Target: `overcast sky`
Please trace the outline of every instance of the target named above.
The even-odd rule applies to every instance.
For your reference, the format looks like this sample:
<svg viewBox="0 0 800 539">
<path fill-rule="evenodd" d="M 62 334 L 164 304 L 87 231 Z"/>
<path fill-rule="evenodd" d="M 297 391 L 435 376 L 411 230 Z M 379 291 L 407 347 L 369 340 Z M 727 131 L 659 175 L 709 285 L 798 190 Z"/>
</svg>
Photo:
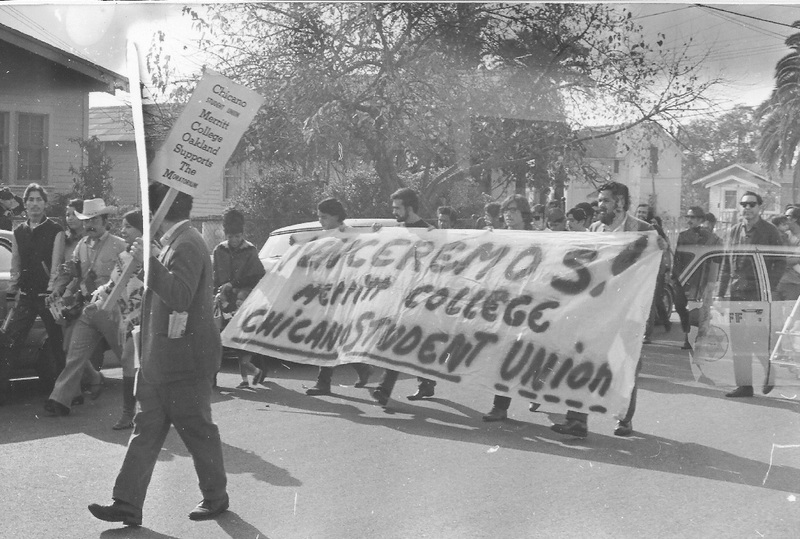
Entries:
<svg viewBox="0 0 800 539">
<path fill-rule="evenodd" d="M 703 67 L 708 77 L 723 75 L 730 83 L 717 97 L 728 106 L 736 104 L 757 105 L 768 97 L 773 84 L 774 68 L 777 61 L 789 51 L 784 44 L 785 38 L 794 32 L 788 25 L 800 18 L 800 6 L 767 4 L 710 4 L 706 7 L 690 4 L 668 3 L 623 4 L 632 11 L 636 21 L 642 24 L 649 37 L 664 32 L 668 46 L 679 47 L 691 39 L 690 54 L 698 57 L 708 54 Z M 164 31 L 171 43 L 174 62 L 188 73 L 199 73 L 202 66 L 192 40 L 191 24 L 189 18 L 180 14 L 184 3 L 164 2 L 103 3 L 83 4 L 10 4 L 0 3 L 0 21 L 122 74 L 126 74 L 125 60 L 126 40 L 133 37 L 145 53 L 152 36 L 159 29 Z"/>
</svg>

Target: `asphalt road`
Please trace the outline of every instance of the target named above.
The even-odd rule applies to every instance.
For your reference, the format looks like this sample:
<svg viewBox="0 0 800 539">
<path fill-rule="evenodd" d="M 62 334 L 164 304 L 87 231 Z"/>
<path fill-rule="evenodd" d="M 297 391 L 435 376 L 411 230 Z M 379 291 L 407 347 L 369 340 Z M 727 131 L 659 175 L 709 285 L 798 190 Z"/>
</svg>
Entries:
<svg viewBox="0 0 800 539">
<path fill-rule="evenodd" d="M 233 389 L 240 380 L 234 364 L 226 364 L 212 410 L 222 432 L 232 509 L 216 521 L 192 522 L 186 516 L 200 498 L 190 456 L 173 430 L 155 470 L 140 529 L 129 529 L 93 519 L 85 507 L 92 502 L 107 503 L 129 434 L 111 430 L 121 403 L 120 370 L 109 369 L 110 385 L 98 401 L 89 401 L 65 418 L 42 417 L 43 395 L 32 382 L 17 382 L 11 404 L 0 408 L 0 483 L 6 490 L 0 498 L 0 538 L 349 538 L 638 538 L 642 537 L 737 538 L 757 537 L 794 538 L 800 536 L 800 389 L 794 376 L 783 375 L 772 394 L 743 400 L 723 397 L 730 386 L 698 383 L 686 352 L 679 349 L 679 331 L 655 334 L 654 344 L 646 346 L 633 437 L 613 437 L 613 421 L 591 418 L 589 438 L 582 440 L 557 435 L 548 428 L 560 415 L 528 411 L 526 401 L 514 399 L 507 422 L 486 424 L 480 419 L 490 406 L 493 395 L 444 383 L 437 385 L 435 398 L 411 403 L 403 397 L 415 390 L 415 379 L 402 376 L 388 411 L 374 405 L 366 390 L 354 388 L 355 372 L 345 365 L 334 372 L 334 396 L 308 397 L 303 394 L 316 375 L 316 368 L 273 362 L 266 386 L 248 390 Z"/>
</svg>

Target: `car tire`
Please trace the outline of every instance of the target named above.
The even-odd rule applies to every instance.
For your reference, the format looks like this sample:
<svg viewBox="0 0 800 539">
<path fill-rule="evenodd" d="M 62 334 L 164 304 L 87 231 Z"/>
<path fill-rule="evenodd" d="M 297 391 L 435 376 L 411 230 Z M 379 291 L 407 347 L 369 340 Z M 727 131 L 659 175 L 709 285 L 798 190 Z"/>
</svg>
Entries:
<svg viewBox="0 0 800 539">
<path fill-rule="evenodd" d="M 10 368 L 6 363 L 6 359 L 5 355 L 7 352 L 5 348 L 0 348 L 0 354 L 4 355 L 0 359 L 0 405 L 6 404 L 10 396 L 11 387 L 10 378 Z"/>
<path fill-rule="evenodd" d="M 662 296 L 661 300 L 667 314 L 671 315 L 674 309 L 674 303 L 672 287 L 667 285 L 662 288 Z"/>
<path fill-rule="evenodd" d="M 51 391 L 61 370 L 57 364 L 56 358 L 52 354 L 47 339 L 36 352 L 35 369 L 39 378 L 41 387 L 46 391 Z"/>
</svg>

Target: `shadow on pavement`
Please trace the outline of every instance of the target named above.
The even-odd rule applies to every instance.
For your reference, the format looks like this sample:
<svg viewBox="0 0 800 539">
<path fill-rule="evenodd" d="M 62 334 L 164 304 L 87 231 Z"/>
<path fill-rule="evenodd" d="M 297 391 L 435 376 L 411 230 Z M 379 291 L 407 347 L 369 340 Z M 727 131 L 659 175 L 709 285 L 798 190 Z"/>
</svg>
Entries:
<svg viewBox="0 0 800 539">
<path fill-rule="evenodd" d="M 339 394 L 323 397 L 309 397 L 300 392 L 274 384 L 268 392 L 256 392 L 250 397 L 255 401 L 261 400 L 269 406 L 268 413 L 310 414 L 338 417 L 359 424 L 389 428 L 411 435 L 453 440 L 486 446 L 575 458 L 616 465 L 748 485 L 781 491 L 794 491 L 800 483 L 800 469 L 777 465 L 769 466 L 763 462 L 738 456 L 728 452 L 695 443 L 683 443 L 662 437 L 636 432 L 631 437 L 623 438 L 591 432 L 586 439 L 564 437 L 539 424 L 510 420 L 492 424 L 481 423 L 481 412 L 443 398 L 430 398 L 415 404 L 406 402 L 404 396 L 390 401 L 385 413 L 377 416 L 366 414 L 359 405 L 375 405 L 367 392 L 362 398 Z M 776 402 L 776 407 L 796 404 Z M 264 401 L 263 395 L 270 394 L 270 402 Z M 669 382 L 656 382 L 664 387 L 669 386 Z M 439 408 L 430 404 L 445 406 L 450 409 Z M 487 410 L 492 402 L 487 397 Z"/>
<path fill-rule="evenodd" d="M 216 519 L 217 523 L 228 536 L 234 539 L 243 538 L 248 538 L 269 539 L 268 536 L 244 520 L 236 513 L 229 510 Z"/>
<path fill-rule="evenodd" d="M 180 539 L 180 538 L 159 533 L 146 527 L 120 527 L 103 531 L 99 537 L 102 539 L 134 538 L 139 539 Z"/>
</svg>

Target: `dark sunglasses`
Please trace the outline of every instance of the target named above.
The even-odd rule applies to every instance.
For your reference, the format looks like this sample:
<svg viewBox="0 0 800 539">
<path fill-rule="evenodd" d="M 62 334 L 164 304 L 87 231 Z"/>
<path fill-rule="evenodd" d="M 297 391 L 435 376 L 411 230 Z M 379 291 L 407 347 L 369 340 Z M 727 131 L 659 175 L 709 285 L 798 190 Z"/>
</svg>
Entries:
<svg viewBox="0 0 800 539">
<path fill-rule="evenodd" d="M 740 201 L 740 206 L 744 208 L 745 207 L 753 208 L 757 206 L 758 204 L 757 202 L 753 201 L 742 201 L 741 203 Z"/>
<path fill-rule="evenodd" d="M 538 215 L 533 215 L 532 218 L 533 221 L 538 221 L 542 220 L 542 216 Z"/>
</svg>

